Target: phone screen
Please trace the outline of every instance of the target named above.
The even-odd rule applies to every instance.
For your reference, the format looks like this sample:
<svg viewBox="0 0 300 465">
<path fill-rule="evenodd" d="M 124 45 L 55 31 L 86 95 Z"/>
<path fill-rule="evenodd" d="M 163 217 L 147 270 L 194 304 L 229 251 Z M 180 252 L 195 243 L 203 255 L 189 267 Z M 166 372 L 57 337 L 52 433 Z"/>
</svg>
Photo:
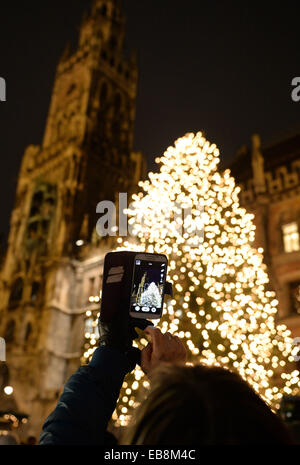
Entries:
<svg viewBox="0 0 300 465">
<path fill-rule="evenodd" d="M 164 293 L 164 289 L 167 271 L 167 262 L 146 260 L 140 259 L 135 259 L 135 263 L 133 281 L 131 296 L 130 313 L 140 317 L 151 318 L 159 318 L 162 313 Z"/>
</svg>

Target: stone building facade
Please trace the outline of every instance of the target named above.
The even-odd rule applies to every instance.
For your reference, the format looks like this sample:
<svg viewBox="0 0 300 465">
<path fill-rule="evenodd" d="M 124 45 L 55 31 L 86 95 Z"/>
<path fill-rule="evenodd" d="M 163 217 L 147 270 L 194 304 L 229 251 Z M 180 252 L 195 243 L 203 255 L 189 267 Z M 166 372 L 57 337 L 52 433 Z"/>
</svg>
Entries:
<svg viewBox="0 0 300 465">
<path fill-rule="evenodd" d="M 73 53 L 65 52 L 58 65 L 43 140 L 40 146 L 30 146 L 25 150 L 19 174 L 15 205 L 12 211 L 7 251 L 0 275 L 0 334 L 6 339 L 8 372 L 18 408 L 29 415 L 27 434 L 39 435 L 42 423 L 55 404 L 66 379 L 79 365 L 83 349 L 84 316 L 90 295 L 99 295 L 103 257 L 112 246 L 113 237 L 109 239 L 98 237 L 95 228 L 97 220 L 96 205 L 103 200 L 115 201 L 119 192 L 134 193 L 139 180 L 144 177 L 146 171 L 144 155 L 132 151 L 138 73 L 135 58 L 125 59 L 123 54 L 124 20 L 119 0 L 93 0 L 89 11 L 82 20 L 77 50 Z"/>
<path fill-rule="evenodd" d="M 262 147 L 259 135 L 252 135 L 252 150 L 243 147 L 229 167 L 232 174 L 241 188 L 240 197 L 241 205 L 255 215 L 256 235 L 255 246 L 264 248 L 264 261 L 268 267 L 271 288 L 275 290 L 279 301 L 278 312 L 278 321 L 286 324 L 292 332 L 293 337 L 300 337 L 300 133 L 295 133 L 267 147 Z"/>
</svg>

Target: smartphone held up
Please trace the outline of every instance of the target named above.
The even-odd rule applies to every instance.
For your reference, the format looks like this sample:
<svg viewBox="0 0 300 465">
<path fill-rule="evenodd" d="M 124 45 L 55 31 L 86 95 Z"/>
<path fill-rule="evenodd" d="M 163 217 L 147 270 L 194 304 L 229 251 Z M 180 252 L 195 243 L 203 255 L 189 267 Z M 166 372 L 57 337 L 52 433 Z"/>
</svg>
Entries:
<svg viewBox="0 0 300 465">
<path fill-rule="evenodd" d="M 166 282 L 168 262 L 167 257 L 162 254 L 157 254 L 134 252 L 121 251 L 119 252 L 111 252 L 106 255 L 104 263 L 100 317 L 104 321 L 109 321 L 119 312 L 127 311 L 133 318 L 158 319 L 162 316 L 164 299 L 165 293 L 170 294 L 170 284 Z"/>
</svg>

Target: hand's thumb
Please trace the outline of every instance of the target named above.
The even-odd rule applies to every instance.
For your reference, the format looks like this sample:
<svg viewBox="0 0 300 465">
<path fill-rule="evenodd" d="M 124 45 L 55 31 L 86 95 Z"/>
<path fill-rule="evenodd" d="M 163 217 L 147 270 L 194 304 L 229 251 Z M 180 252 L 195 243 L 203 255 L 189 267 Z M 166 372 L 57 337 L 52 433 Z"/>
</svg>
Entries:
<svg viewBox="0 0 300 465">
<path fill-rule="evenodd" d="M 130 321 L 130 326 L 132 327 L 136 327 L 142 330 L 149 326 L 154 326 L 152 322 L 152 321 L 147 320 L 139 318 L 131 318 Z"/>
</svg>

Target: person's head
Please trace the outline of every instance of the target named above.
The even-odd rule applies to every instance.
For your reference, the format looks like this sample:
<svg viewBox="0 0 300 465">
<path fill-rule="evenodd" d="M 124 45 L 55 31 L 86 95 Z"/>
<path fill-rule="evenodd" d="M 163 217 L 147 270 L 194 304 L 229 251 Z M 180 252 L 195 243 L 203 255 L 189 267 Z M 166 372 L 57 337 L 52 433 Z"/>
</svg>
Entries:
<svg viewBox="0 0 300 465">
<path fill-rule="evenodd" d="M 246 382 L 238 375 L 226 369 L 219 367 L 172 365 L 165 364 L 160 366 L 152 375 L 151 389 L 137 410 L 132 423 L 129 427 L 122 444 L 171 445 L 243 444 L 291 444 L 292 440 L 284 424 Z"/>
</svg>

